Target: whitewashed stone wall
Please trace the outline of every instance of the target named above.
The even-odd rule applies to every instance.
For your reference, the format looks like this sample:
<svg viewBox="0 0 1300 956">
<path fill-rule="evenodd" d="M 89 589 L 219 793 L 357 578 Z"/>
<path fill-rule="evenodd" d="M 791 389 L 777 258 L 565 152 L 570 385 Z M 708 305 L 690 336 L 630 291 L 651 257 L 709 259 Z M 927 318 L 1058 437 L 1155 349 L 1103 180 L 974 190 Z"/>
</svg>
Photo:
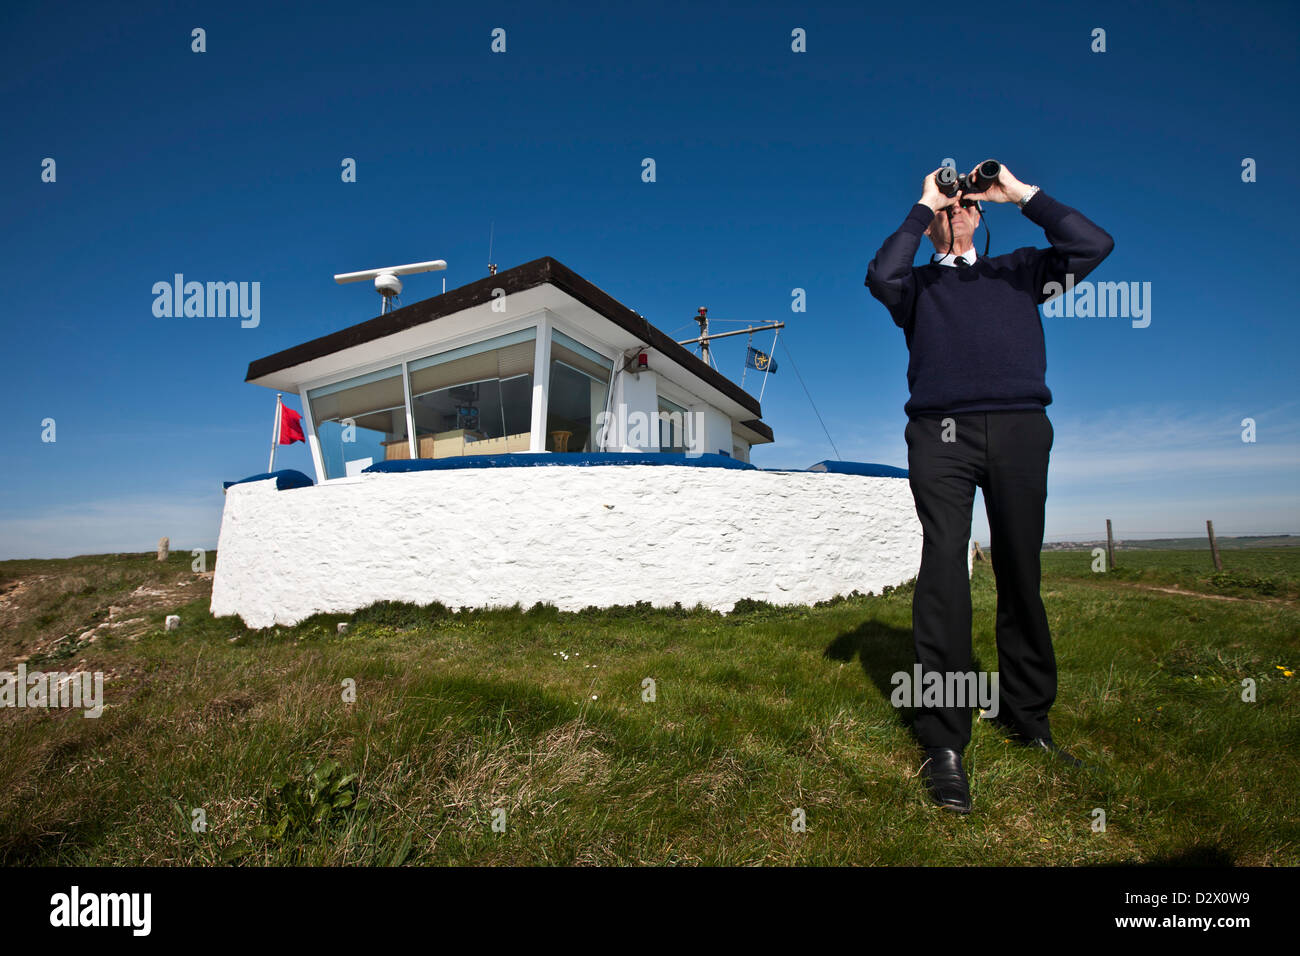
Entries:
<svg viewBox="0 0 1300 956">
<path fill-rule="evenodd" d="M 211 603 L 213 615 L 238 614 L 251 628 L 293 624 L 317 612 L 349 612 L 384 599 L 426 604 L 436 600 L 450 607 L 551 603 L 564 610 L 648 601 L 657 606 L 702 604 L 726 612 L 742 597 L 782 604 L 809 603 L 858 590 L 865 593 L 908 581 L 919 569 L 922 537 L 907 479 L 663 465 L 513 467 L 367 475 L 307 488 L 277 491 L 273 480 L 231 486 L 226 495 Z"/>
</svg>

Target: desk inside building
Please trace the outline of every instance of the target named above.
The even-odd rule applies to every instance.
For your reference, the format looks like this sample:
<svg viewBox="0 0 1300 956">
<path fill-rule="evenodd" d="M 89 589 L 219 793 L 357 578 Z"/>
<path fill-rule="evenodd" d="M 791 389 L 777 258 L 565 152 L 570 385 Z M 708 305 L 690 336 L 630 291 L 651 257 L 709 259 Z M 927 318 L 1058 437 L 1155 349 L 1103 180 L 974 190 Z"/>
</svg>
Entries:
<svg viewBox="0 0 1300 956">
<path fill-rule="evenodd" d="M 456 429 L 451 431 L 417 435 L 418 458 L 435 459 L 470 455 L 527 452 L 530 446 L 530 433 L 526 432 L 492 438 L 478 431 L 469 429 Z M 403 438 L 382 443 L 385 450 L 385 460 L 409 460 L 409 442 Z"/>
</svg>

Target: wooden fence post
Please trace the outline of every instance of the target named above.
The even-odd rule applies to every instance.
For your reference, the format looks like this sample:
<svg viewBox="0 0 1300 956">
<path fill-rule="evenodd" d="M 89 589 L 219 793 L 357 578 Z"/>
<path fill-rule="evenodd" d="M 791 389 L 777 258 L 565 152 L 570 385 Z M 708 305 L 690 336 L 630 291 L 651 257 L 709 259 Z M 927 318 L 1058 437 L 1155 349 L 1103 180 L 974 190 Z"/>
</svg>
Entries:
<svg viewBox="0 0 1300 956">
<path fill-rule="evenodd" d="M 1114 568 L 1115 564 L 1114 553 L 1114 544 L 1111 519 L 1106 519 L 1107 533 L 1107 549 L 1108 571 Z"/>
<path fill-rule="evenodd" d="M 1221 557 L 1217 546 L 1217 542 L 1214 531 L 1212 520 L 1207 520 L 1207 528 L 1209 540 L 1213 561 L 1216 571 L 1222 571 L 1223 567 Z"/>
</svg>

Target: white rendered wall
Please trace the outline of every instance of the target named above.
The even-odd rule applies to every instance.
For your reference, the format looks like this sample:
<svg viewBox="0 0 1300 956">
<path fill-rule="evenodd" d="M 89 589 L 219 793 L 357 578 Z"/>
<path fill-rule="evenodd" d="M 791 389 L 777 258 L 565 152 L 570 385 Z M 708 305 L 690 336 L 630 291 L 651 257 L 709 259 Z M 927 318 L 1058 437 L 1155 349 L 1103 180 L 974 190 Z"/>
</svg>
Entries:
<svg viewBox="0 0 1300 956">
<path fill-rule="evenodd" d="M 605 451 L 658 451 L 658 429 L 655 417 L 657 410 L 657 375 L 651 370 L 638 373 L 620 373 L 615 380 L 615 394 L 610 407 L 611 421 Z M 639 412 L 647 418 L 648 426 L 638 431 L 631 427 L 630 415 L 634 412 Z M 630 416 L 624 420 L 623 415 Z"/>
<path fill-rule="evenodd" d="M 700 414 L 704 431 L 697 449 L 703 453 L 724 454 L 731 456 L 733 448 L 731 419 L 713 406 L 701 403 L 692 410 Z"/>
<path fill-rule="evenodd" d="M 619 465 L 456 469 L 400 474 L 372 474 L 308 488 L 277 491 L 273 480 L 235 485 L 227 491 L 211 603 L 213 615 L 239 614 L 249 626 L 291 625 L 317 612 L 349 612 L 386 599 L 456 607 L 551 603 L 563 610 L 649 601 L 658 606 L 702 604 L 726 612 L 742 597 L 782 604 L 809 603 L 857 590 L 865 593 L 904 583 L 919 569 L 922 537 L 907 479 L 663 465 Z"/>
</svg>

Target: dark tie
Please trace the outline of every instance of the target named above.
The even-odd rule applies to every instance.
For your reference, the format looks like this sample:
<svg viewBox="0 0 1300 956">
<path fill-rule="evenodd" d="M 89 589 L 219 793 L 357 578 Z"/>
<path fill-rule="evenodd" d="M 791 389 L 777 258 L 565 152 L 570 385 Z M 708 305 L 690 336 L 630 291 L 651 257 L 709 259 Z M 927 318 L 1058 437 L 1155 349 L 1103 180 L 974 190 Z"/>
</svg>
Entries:
<svg viewBox="0 0 1300 956">
<path fill-rule="evenodd" d="M 955 265 L 958 270 L 968 269 L 971 265 L 964 258 L 959 256 L 955 261 Z"/>
</svg>

